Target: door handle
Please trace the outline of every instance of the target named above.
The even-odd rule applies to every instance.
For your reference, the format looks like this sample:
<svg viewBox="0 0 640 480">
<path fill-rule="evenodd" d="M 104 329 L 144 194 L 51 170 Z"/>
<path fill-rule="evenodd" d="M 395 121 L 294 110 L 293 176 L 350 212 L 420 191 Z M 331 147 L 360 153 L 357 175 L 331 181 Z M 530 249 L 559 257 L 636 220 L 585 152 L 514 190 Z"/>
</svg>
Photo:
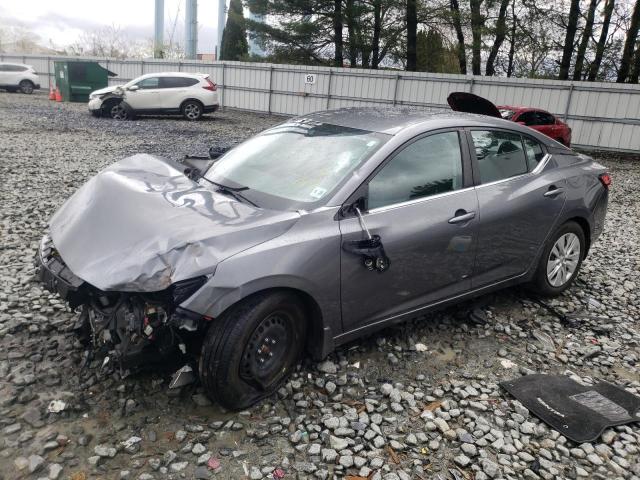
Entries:
<svg viewBox="0 0 640 480">
<path fill-rule="evenodd" d="M 447 223 L 452 224 L 464 223 L 469 221 L 475 218 L 475 212 L 466 212 L 466 211 L 462 209 L 457 211 L 456 212 L 455 216 L 449 219 Z"/>
<path fill-rule="evenodd" d="M 556 187 L 552 185 L 552 186 L 549 187 L 548 191 L 543 194 L 544 196 L 549 198 L 553 198 L 563 193 L 563 189 L 561 188 Z"/>
</svg>

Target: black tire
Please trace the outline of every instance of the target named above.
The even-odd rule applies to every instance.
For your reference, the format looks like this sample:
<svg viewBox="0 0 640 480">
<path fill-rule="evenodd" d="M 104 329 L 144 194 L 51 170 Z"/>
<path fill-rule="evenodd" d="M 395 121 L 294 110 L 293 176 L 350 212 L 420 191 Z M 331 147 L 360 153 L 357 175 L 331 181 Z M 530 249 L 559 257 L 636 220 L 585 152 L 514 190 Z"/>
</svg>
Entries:
<svg viewBox="0 0 640 480">
<path fill-rule="evenodd" d="M 184 102 L 181 108 L 181 112 L 184 118 L 190 121 L 197 121 L 202 117 L 204 108 L 200 102 L 193 100 L 189 100 Z"/>
<path fill-rule="evenodd" d="M 209 397 L 227 409 L 235 411 L 247 408 L 275 392 L 300 360 L 305 343 L 306 327 L 304 304 L 294 295 L 286 292 L 273 292 L 253 296 L 231 308 L 219 318 L 214 320 L 207 333 L 203 344 L 199 367 L 200 379 Z"/>
<path fill-rule="evenodd" d="M 22 93 L 27 94 L 32 94 L 34 90 L 35 86 L 31 81 L 27 80 L 24 80 L 19 83 L 19 87 Z"/>
<path fill-rule="evenodd" d="M 549 239 L 539 260 L 538 266 L 531 284 L 533 291 L 540 295 L 550 297 L 558 296 L 568 288 L 569 288 L 579 273 L 581 265 L 585 255 L 586 247 L 585 235 L 581 226 L 575 222 L 569 221 L 558 228 Z M 559 239 L 568 234 L 574 234 L 579 241 L 579 251 L 577 257 L 577 264 L 570 276 L 559 285 L 553 285 L 550 280 L 547 271 L 548 263 L 556 257 L 554 253 L 552 258 L 552 251 L 556 243 Z"/>
</svg>

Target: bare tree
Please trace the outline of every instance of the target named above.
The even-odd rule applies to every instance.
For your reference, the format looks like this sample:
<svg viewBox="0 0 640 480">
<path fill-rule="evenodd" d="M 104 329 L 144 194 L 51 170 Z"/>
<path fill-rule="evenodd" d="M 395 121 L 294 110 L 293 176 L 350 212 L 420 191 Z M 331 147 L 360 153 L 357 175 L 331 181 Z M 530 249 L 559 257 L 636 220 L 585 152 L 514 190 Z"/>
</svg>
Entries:
<svg viewBox="0 0 640 480">
<path fill-rule="evenodd" d="M 417 64 L 417 49 L 416 45 L 417 39 L 417 0 L 407 0 L 406 5 L 406 16 L 407 38 L 407 60 L 406 69 L 409 71 L 415 71 Z"/>
<path fill-rule="evenodd" d="M 615 0 L 606 0 L 604 11 L 604 17 L 600 35 L 596 49 L 595 58 L 590 67 L 588 77 L 588 81 L 595 81 L 597 77 L 601 64 L 607 40 L 612 15 L 614 10 Z"/>
<path fill-rule="evenodd" d="M 457 43 L 457 53 L 459 64 L 461 74 L 466 74 L 467 72 L 466 56 L 464 35 L 462 27 L 461 14 L 458 0 L 450 0 L 450 8 L 453 26 L 456 33 Z"/>
<path fill-rule="evenodd" d="M 618 70 L 617 83 L 622 83 L 626 81 L 629 74 L 634 48 L 640 27 L 640 0 L 636 0 L 628 31 L 627 33 L 622 55 L 619 71 Z"/>
<path fill-rule="evenodd" d="M 499 51 L 506 37 L 507 30 L 506 23 L 506 15 L 510 0 L 501 0 L 495 30 L 495 38 L 486 62 L 485 74 L 492 77 L 495 73 L 495 61 Z"/>
<path fill-rule="evenodd" d="M 571 0 L 571 3 L 563 50 L 562 58 L 560 64 L 560 69 L 558 77 L 560 80 L 564 80 L 568 79 L 571 60 L 574 48 L 574 43 L 580 12 L 580 0 Z"/>
<path fill-rule="evenodd" d="M 584 29 L 582 33 L 581 41 L 577 51 L 576 62 L 574 68 L 573 80 L 581 80 L 585 54 L 590 40 L 592 36 L 595 13 L 595 11 L 600 0 L 591 0 L 589 6 Z"/>
<path fill-rule="evenodd" d="M 472 46 L 472 73 L 475 75 L 481 75 L 481 58 L 482 36 L 482 31 L 484 27 L 484 19 L 481 12 L 481 5 L 484 0 L 470 0 L 471 20 Z"/>
</svg>

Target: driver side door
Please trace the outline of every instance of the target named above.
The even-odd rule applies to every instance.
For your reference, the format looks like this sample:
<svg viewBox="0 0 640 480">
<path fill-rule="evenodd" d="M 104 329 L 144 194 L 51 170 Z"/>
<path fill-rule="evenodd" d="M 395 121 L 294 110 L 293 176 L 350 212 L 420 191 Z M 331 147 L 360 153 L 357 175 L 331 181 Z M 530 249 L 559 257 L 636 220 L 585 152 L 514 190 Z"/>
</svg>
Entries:
<svg viewBox="0 0 640 480">
<path fill-rule="evenodd" d="M 160 77 L 148 77 L 134 84 L 139 88 L 136 90 L 127 90 L 126 95 L 126 103 L 132 108 L 137 111 L 151 111 L 159 109 L 162 107 L 161 97 L 162 93 L 160 82 Z"/>
<path fill-rule="evenodd" d="M 471 184 L 470 160 L 465 137 L 455 130 L 425 134 L 409 142 L 384 161 L 359 190 L 356 196 L 363 192 L 365 209 L 361 219 L 355 214 L 339 221 L 343 245 L 341 256 L 341 295 L 343 326 L 345 332 L 354 330 L 420 309 L 427 305 L 469 291 L 477 241 L 478 203 L 475 190 Z M 382 271 L 367 269 L 363 256 L 346 249 L 348 245 L 367 238 L 365 225 L 372 235 L 378 235 L 390 264 Z"/>
</svg>

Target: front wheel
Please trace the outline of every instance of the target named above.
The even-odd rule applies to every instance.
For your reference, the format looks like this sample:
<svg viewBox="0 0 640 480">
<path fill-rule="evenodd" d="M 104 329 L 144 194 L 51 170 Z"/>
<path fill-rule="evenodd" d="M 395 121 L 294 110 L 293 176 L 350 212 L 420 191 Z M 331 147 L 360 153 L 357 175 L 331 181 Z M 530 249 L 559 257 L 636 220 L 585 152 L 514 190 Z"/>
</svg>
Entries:
<svg viewBox="0 0 640 480">
<path fill-rule="evenodd" d="M 182 113 L 185 119 L 192 121 L 196 121 L 196 120 L 200 119 L 203 113 L 203 109 L 202 105 L 198 102 L 194 101 L 188 101 L 183 104 L 182 109 Z"/>
<path fill-rule="evenodd" d="M 20 90 L 25 94 L 32 94 L 34 90 L 34 85 L 31 81 L 27 80 L 24 80 L 19 83 Z"/>
<path fill-rule="evenodd" d="M 109 114 L 112 119 L 119 120 L 127 120 L 129 117 L 129 113 L 126 108 L 122 105 L 122 101 L 117 103 L 114 103 L 109 106 Z"/>
<path fill-rule="evenodd" d="M 571 221 L 561 226 L 553 235 L 548 242 L 541 257 L 532 283 L 536 292 L 545 296 L 557 296 L 570 287 L 580 269 L 584 256 L 586 245 L 584 232 L 578 223 Z"/>
<path fill-rule="evenodd" d="M 295 367 L 302 354 L 306 332 L 305 311 L 304 306 L 296 296 L 286 292 L 258 294 L 243 301 L 213 321 L 204 340 L 199 368 L 201 381 L 209 397 L 229 410 L 239 410 L 247 408 L 275 392 Z"/>
</svg>

